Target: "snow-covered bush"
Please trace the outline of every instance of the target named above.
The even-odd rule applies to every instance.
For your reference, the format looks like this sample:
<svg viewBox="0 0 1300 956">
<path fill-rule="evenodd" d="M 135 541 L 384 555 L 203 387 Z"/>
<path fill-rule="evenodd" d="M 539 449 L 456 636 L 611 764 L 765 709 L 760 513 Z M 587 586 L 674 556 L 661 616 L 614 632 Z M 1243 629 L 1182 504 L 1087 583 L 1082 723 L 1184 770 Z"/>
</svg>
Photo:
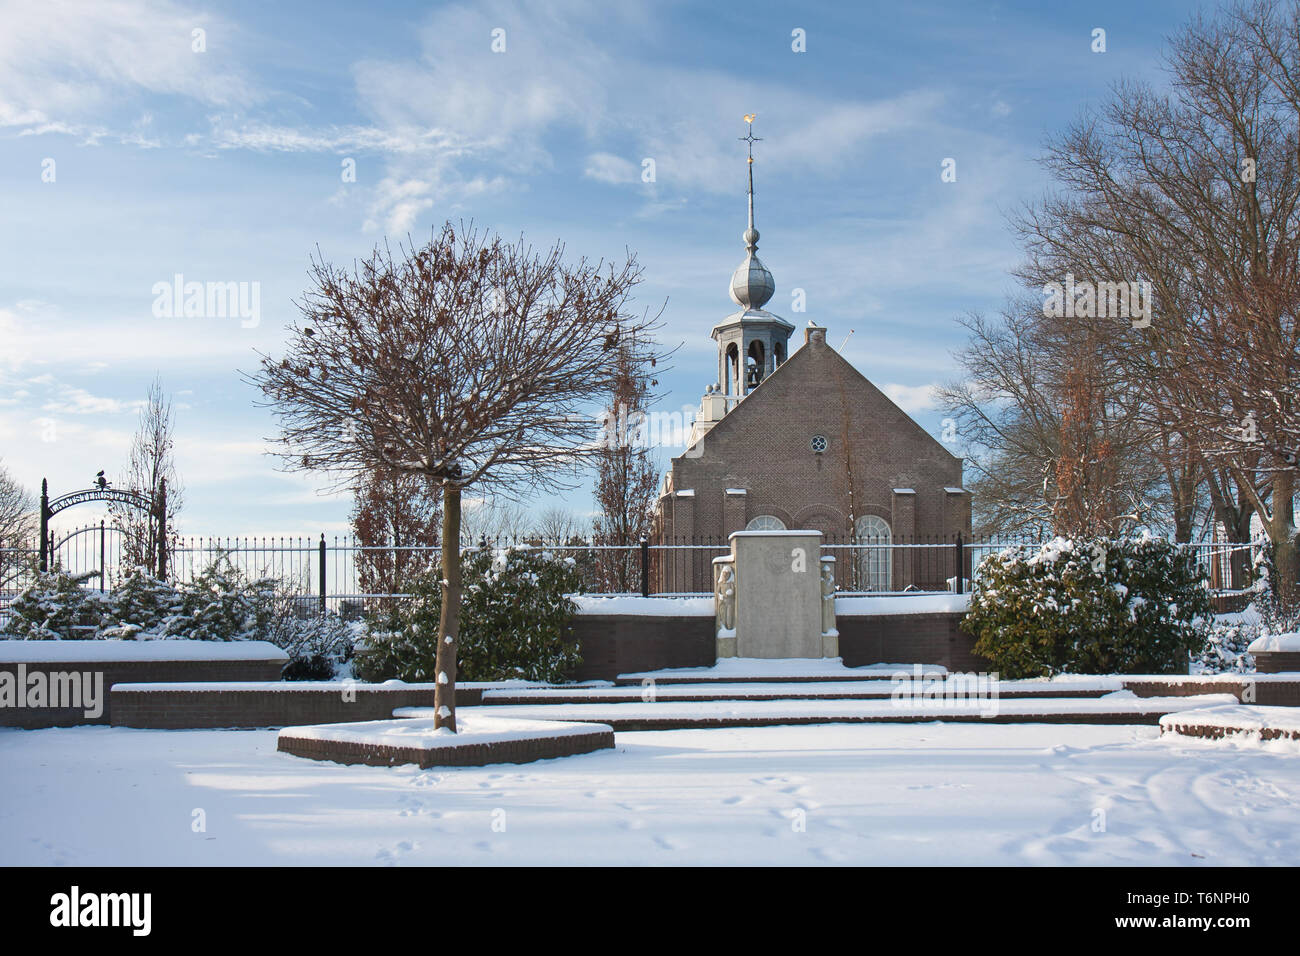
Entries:
<svg viewBox="0 0 1300 956">
<path fill-rule="evenodd" d="M 990 660 L 1004 677 L 1046 676 L 1061 673 L 1154 673 L 1187 672 L 1190 654 L 1205 647 L 1211 597 L 1192 556 L 1163 539 L 1147 537 L 1074 541 L 1057 538 L 1030 555 L 1014 549 L 989 556 L 981 563 L 963 627 L 977 639 L 974 651 Z"/>
<path fill-rule="evenodd" d="M 264 638 L 286 651 L 290 659 L 281 676 L 287 680 L 328 680 L 352 675 L 350 665 L 356 640 L 365 634 L 364 626 L 358 622 L 349 622 L 334 613 L 321 614 L 315 606 L 306 606 L 300 597 L 282 589 L 277 592 Z"/>
<path fill-rule="evenodd" d="M 224 555 L 217 558 L 192 582 L 175 587 L 138 569 L 108 594 L 81 587 L 93 574 L 74 576 L 61 571 L 43 574 L 11 603 L 7 631 L 9 636 L 38 640 L 127 638 L 218 640 L 264 639 L 271 620 L 275 594 L 275 582 L 269 579 L 247 580 Z"/>
<path fill-rule="evenodd" d="M 580 578 L 573 559 L 539 549 L 522 548 L 496 551 L 484 550 L 465 553 L 458 653 L 458 675 L 465 680 L 497 680 L 515 678 L 554 682 L 567 677 L 582 659 L 568 634 L 568 626 L 577 608 L 569 596 L 580 588 Z M 411 681 L 434 681 L 441 596 L 437 573 L 424 576 L 413 589 L 414 598 L 374 622 L 364 650 L 358 653 L 355 664 L 358 676 L 366 680 L 401 679 Z"/>
<path fill-rule="evenodd" d="M 56 640 L 93 639 L 97 637 L 105 601 L 104 593 L 82 587 L 83 583 L 93 577 L 94 573 L 73 575 L 61 570 L 38 574 L 35 580 L 11 602 L 5 636 L 29 640 Z"/>
<path fill-rule="evenodd" d="M 179 588 L 181 598 L 179 612 L 170 618 L 161 632 L 161 636 L 179 639 L 226 641 L 263 639 L 272 615 L 276 583 L 273 579 L 261 578 L 249 581 L 222 553 L 191 582 L 182 583 Z"/>
<path fill-rule="evenodd" d="M 1272 559 L 1272 546 L 1266 542 L 1257 542 L 1256 555 L 1253 562 L 1255 575 L 1253 606 L 1259 617 L 1258 636 L 1275 636 L 1300 631 L 1300 607 L 1285 607 L 1277 596 L 1274 580 L 1276 573 Z"/>
<path fill-rule="evenodd" d="M 182 596 L 174 586 L 149 574 L 145 568 L 139 567 L 112 590 L 103 603 L 99 625 L 100 637 L 132 639 L 144 633 L 161 633 L 182 609 Z"/>
<path fill-rule="evenodd" d="M 1200 673 L 1236 673 L 1253 672 L 1255 668 L 1254 658 L 1247 650 L 1250 644 L 1260 635 L 1261 619 L 1253 605 L 1241 613 L 1218 615 L 1209 624 L 1205 646 L 1193 658 L 1193 671 Z"/>
</svg>

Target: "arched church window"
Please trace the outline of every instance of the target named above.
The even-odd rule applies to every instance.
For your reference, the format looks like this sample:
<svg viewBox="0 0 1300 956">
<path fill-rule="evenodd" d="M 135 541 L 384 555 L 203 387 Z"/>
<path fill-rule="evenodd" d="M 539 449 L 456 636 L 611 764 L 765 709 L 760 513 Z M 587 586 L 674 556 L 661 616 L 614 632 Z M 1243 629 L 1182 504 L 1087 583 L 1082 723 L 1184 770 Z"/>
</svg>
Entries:
<svg viewBox="0 0 1300 956">
<path fill-rule="evenodd" d="M 892 551 L 892 534 L 888 523 L 881 517 L 874 515 L 865 515 L 857 520 L 855 528 L 857 540 L 856 568 L 859 588 L 866 591 L 887 591 L 891 589 Z"/>
<path fill-rule="evenodd" d="M 785 524 L 777 517 L 770 515 L 759 515 L 750 520 L 747 524 L 745 530 L 750 531 L 763 531 L 786 530 Z"/>
</svg>

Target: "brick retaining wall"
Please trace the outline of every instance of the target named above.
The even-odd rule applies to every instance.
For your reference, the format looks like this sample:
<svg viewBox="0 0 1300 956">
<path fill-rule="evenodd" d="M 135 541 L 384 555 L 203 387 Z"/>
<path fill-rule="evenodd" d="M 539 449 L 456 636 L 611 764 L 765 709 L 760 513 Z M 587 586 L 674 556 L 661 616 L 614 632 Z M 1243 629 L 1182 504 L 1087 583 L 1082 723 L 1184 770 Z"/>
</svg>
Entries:
<svg viewBox="0 0 1300 956">
<path fill-rule="evenodd" d="M 1244 689 L 1250 687 L 1253 698 L 1242 702 L 1253 704 L 1272 706 L 1300 706 L 1300 674 L 1295 681 L 1279 680 L 1252 680 L 1249 674 L 1200 678 L 1196 677 L 1172 676 L 1166 680 L 1122 677 L 1124 687 L 1140 697 L 1181 697 L 1205 694 L 1231 694 L 1241 701 Z"/>
<path fill-rule="evenodd" d="M 214 685 L 152 689 L 143 685 L 119 685 L 110 690 L 113 726 L 156 729 L 261 728 L 390 719 L 396 707 L 433 707 L 434 684 L 376 685 L 336 683 L 329 687 L 282 682 L 265 687 L 229 689 Z M 472 688 L 457 688 L 457 707 L 480 704 L 482 691 Z"/>
<path fill-rule="evenodd" d="M 960 629 L 963 612 L 930 612 L 913 614 L 868 615 L 837 615 L 836 624 L 839 634 L 839 651 L 845 665 L 852 667 L 881 663 L 931 664 L 945 666 L 950 672 L 987 672 L 992 670 L 991 663 L 973 653 L 975 639 Z"/>
<path fill-rule="evenodd" d="M 597 614 L 582 614 L 574 618 L 571 632 L 580 646 L 583 662 L 572 675 L 575 680 L 612 680 L 620 674 L 667 668 L 708 667 L 716 664 L 716 647 L 713 615 L 680 616 Z"/>
<path fill-rule="evenodd" d="M 85 661 L 59 660 L 52 662 L 33 661 L 24 663 L 0 662 L 0 674 L 10 674 L 10 679 L 17 682 L 20 666 L 28 677 L 36 673 L 72 673 L 89 674 L 103 688 L 102 713 L 95 717 L 86 717 L 84 708 L 56 708 L 0 707 L 0 726 L 33 729 L 47 727 L 110 723 L 113 697 L 109 690 L 116 683 L 149 683 L 257 681 L 278 681 L 286 660 L 228 660 Z"/>
</svg>

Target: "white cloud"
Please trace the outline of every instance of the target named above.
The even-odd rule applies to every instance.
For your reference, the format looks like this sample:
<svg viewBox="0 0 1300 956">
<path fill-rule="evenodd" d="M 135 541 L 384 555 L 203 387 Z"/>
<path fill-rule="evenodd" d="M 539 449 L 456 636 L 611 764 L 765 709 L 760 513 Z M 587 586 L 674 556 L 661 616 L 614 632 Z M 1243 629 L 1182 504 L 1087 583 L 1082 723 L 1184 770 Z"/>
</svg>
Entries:
<svg viewBox="0 0 1300 956">
<path fill-rule="evenodd" d="M 0 126 L 27 126 L 34 132 L 63 132 L 94 142 L 109 134 L 99 120 L 104 114 L 139 93 L 177 95 L 222 107 L 249 104 L 259 98 L 230 55 L 240 47 L 234 25 L 168 0 L 45 0 L 38 4 L 12 3 L 5 6 L 3 28 L 0 32 Z M 193 29 L 207 30 L 208 53 L 195 53 L 191 47 Z M 152 142 L 136 130 L 121 135 L 147 145 Z"/>
<path fill-rule="evenodd" d="M 119 414 L 124 412 L 137 410 L 144 404 L 142 400 L 128 401 L 94 395 L 82 388 L 64 385 L 59 387 L 59 395 L 41 406 L 43 411 L 58 414 L 84 415 L 89 414 Z"/>
<path fill-rule="evenodd" d="M 597 181 L 613 184 L 621 184 L 640 181 L 640 167 L 626 159 L 609 153 L 600 152 L 589 155 L 583 175 Z"/>
<path fill-rule="evenodd" d="M 620 47 L 618 37 L 646 37 L 665 26 L 650 7 L 609 6 L 586 2 L 519 5 L 499 0 L 473 6 L 453 6 L 436 11 L 420 32 L 421 52 L 415 59 L 360 62 L 353 69 L 359 104 L 379 131 L 437 131 L 434 155 L 408 150 L 387 150 L 388 167 L 366 225 L 373 230 L 386 220 L 404 226 L 431 207 L 392 194 L 391 184 L 416 180 L 429 184 L 423 196 L 436 203 L 464 195 L 459 169 L 495 167 L 494 175 L 512 178 L 550 168 L 555 161 L 548 150 L 556 134 L 591 142 L 631 144 L 621 150 L 595 149 L 586 155 L 581 175 L 598 182 L 638 182 L 641 158 L 654 158 L 659 185 L 669 190 L 700 189 L 719 193 L 738 188 L 736 137 L 743 132 L 743 106 L 761 102 L 762 168 L 774 172 L 827 172 L 857 161 L 867 140 L 927 122 L 942 103 L 942 95 L 926 89 L 876 101 L 823 96 L 800 88 L 717 70 L 690 69 L 638 57 L 637 44 Z M 683 197 L 657 194 L 645 217 L 679 208 Z M 505 24 L 508 51 L 494 55 L 489 48 L 492 28 Z"/>
<path fill-rule="evenodd" d="M 897 405 L 906 412 L 913 413 L 929 410 L 937 406 L 937 394 L 939 386 L 935 384 L 912 386 L 892 383 L 880 385 L 880 389 Z"/>
</svg>

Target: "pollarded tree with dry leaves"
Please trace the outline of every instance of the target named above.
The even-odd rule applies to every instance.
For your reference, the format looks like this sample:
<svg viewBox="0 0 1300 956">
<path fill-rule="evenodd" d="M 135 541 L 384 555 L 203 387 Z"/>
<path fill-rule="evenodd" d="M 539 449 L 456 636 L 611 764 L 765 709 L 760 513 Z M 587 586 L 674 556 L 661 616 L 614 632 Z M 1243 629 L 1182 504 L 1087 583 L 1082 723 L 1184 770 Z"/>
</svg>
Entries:
<svg viewBox="0 0 1300 956">
<path fill-rule="evenodd" d="M 460 538 L 462 489 L 509 494 L 563 486 L 577 477 L 577 467 L 599 452 L 599 402 L 614 386 L 620 359 L 630 348 L 634 365 L 650 364 L 657 318 L 627 312 L 629 295 L 640 279 L 640 269 L 631 253 L 621 265 L 565 261 L 562 243 L 540 253 L 530 246 L 448 223 L 425 246 L 400 247 L 397 257 L 385 246 L 349 270 L 313 259 L 310 288 L 298 305 L 302 318 L 291 330 L 287 354 L 279 360 L 266 356 L 252 378 L 281 425 L 280 453 L 291 468 L 326 472 L 349 484 L 370 469 L 385 468 L 424 476 L 442 485 L 442 604 L 437 653 L 436 726 L 455 730 L 456 646 L 461 598 Z"/>
</svg>

